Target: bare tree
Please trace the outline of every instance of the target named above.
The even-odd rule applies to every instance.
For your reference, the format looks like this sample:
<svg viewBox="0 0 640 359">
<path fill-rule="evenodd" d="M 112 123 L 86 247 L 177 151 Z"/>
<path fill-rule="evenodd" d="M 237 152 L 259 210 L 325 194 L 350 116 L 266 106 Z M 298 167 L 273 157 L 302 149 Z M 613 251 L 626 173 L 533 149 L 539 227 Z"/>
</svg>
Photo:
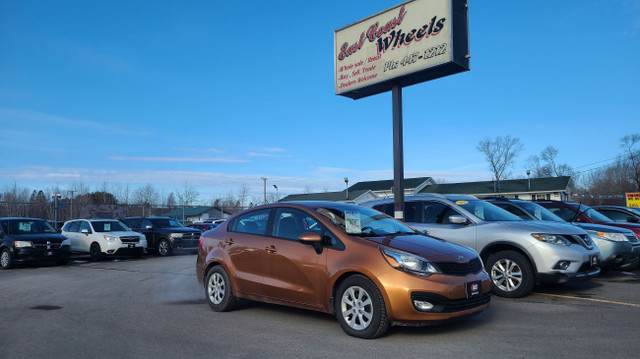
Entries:
<svg viewBox="0 0 640 359">
<path fill-rule="evenodd" d="M 311 188 L 309 185 L 305 185 L 304 189 L 304 193 L 307 194 L 309 194 L 313 192 L 312 186 Z"/>
<path fill-rule="evenodd" d="M 238 203 L 239 201 L 241 207 L 244 207 L 248 198 L 249 194 L 249 189 L 248 185 L 244 184 L 242 184 L 239 189 L 238 192 Z"/>
<path fill-rule="evenodd" d="M 150 183 L 144 186 L 137 189 L 133 192 L 133 202 L 143 206 L 143 212 L 144 214 L 144 209 L 156 204 L 159 198 L 159 195 L 157 191 Z"/>
<path fill-rule="evenodd" d="M 185 182 L 180 192 L 178 192 L 178 197 L 180 201 L 183 206 L 191 206 L 196 201 L 199 196 L 199 192 L 194 186 L 190 185 L 185 180 Z"/>
<path fill-rule="evenodd" d="M 514 165 L 516 157 L 521 151 L 523 147 L 518 138 L 513 138 L 507 135 L 506 137 L 499 136 L 494 139 L 485 138 L 478 143 L 476 149 L 484 155 L 489 164 L 489 168 L 493 172 L 494 180 L 496 180 L 498 192 L 500 189 L 500 181 L 508 178 L 510 174 L 508 171 Z"/>
<path fill-rule="evenodd" d="M 621 145 L 625 150 L 625 156 L 629 163 L 629 176 L 634 182 L 636 187 L 636 191 L 640 191 L 640 149 L 635 149 L 634 146 L 640 142 L 640 133 L 636 133 L 638 134 L 633 134 L 624 136 L 621 140 Z"/>
</svg>

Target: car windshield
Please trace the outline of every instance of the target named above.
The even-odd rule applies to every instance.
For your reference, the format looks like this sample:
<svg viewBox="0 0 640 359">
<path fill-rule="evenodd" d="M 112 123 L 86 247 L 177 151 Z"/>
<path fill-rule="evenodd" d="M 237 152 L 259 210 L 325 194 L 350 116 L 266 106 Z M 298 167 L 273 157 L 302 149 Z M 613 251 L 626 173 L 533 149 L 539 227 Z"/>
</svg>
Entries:
<svg viewBox="0 0 640 359">
<path fill-rule="evenodd" d="M 518 202 L 518 205 L 528 212 L 529 214 L 533 215 L 536 219 L 541 220 L 560 222 L 566 222 L 561 218 L 556 215 L 547 209 L 538 204 L 531 202 Z"/>
<path fill-rule="evenodd" d="M 129 231 L 129 229 L 121 223 L 117 221 L 92 221 L 92 226 L 96 232 L 116 232 Z"/>
<path fill-rule="evenodd" d="M 473 199 L 467 200 L 459 200 L 455 201 L 456 204 L 471 213 L 483 220 L 488 221 L 522 221 L 522 219 L 515 215 L 503 209 L 481 200 Z"/>
<path fill-rule="evenodd" d="M 584 207 L 579 209 L 585 215 L 592 220 L 596 222 L 612 223 L 615 221 L 613 221 L 609 218 L 593 209 L 588 207 Z"/>
<path fill-rule="evenodd" d="M 417 233 L 410 227 L 401 222 L 394 219 L 373 209 L 356 206 L 336 206 L 334 207 L 321 207 L 315 209 L 319 214 L 327 218 L 341 231 L 350 235 L 361 236 L 383 236 L 395 234 L 408 234 Z"/>
<path fill-rule="evenodd" d="M 47 222 L 43 220 L 35 220 L 21 219 L 19 220 L 9 220 L 7 224 L 8 228 L 3 228 L 7 234 L 31 234 L 54 233 L 58 232 Z"/>
</svg>

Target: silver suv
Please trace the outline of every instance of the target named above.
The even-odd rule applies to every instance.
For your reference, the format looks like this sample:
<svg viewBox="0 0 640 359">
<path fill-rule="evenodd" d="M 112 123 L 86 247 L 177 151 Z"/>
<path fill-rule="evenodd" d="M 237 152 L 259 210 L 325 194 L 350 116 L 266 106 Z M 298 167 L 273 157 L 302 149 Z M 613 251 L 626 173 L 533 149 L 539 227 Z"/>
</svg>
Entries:
<svg viewBox="0 0 640 359">
<path fill-rule="evenodd" d="M 601 271 L 598 265 L 600 253 L 584 230 L 570 225 L 525 221 L 502 209 L 471 196 L 430 194 L 405 197 L 405 222 L 416 229 L 426 231 L 429 235 L 472 248 L 479 253 L 491 278 L 492 288 L 495 294 L 506 297 L 521 297 L 529 294 L 537 282 L 548 282 L 563 283 L 573 279 L 593 277 Z M 362 204 L 388 214 L 393 213 L 394 205 L 393 197 Z"/>
</svg>

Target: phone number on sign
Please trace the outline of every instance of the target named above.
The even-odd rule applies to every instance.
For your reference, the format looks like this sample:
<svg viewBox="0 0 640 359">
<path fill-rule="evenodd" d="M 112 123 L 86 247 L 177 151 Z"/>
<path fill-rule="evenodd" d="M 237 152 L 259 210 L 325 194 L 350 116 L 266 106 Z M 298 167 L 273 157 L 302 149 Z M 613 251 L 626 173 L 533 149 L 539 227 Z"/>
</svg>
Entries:
<svg viewBox="0 0 640 359">
<path fill-rule="evenodd" d="M 436 56 L 442 55 L 446 53 L 447 49 L 447 44 L 443 42 L 443 44 L 429 48 L 422 53 L 416 52 L 406 56 L 400 61 L 389 61 L 384 64 L 384 72 L 396 69 L 400 66 L 410 65 L 415 63 L 419 60 L 423 59 L 424 60 L 432 58 Z"/>
</svg>

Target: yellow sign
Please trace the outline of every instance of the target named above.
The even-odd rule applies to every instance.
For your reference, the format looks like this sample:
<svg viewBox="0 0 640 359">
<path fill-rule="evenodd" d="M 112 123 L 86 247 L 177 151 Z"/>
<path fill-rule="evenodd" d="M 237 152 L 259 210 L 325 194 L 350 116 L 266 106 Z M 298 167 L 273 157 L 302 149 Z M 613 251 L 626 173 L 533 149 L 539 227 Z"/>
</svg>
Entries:
<svg viewBox="0 0 640 359">
<path fill-rule="evenodd" d="M 627 193 L 625 194 L 626 200 L 626 206 L 629 207 L 640 207 L 640 192 L 636 193 Z"/>
</svg>

